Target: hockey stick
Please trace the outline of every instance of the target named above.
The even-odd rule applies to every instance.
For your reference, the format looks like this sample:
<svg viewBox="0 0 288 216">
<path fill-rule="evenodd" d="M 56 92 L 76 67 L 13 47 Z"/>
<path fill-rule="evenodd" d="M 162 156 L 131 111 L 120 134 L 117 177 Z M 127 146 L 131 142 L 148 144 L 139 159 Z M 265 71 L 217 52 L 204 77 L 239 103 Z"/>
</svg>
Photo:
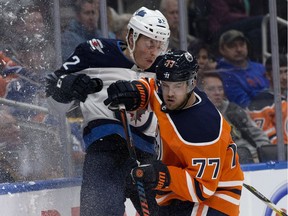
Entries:
<svg viewBox="0 0 288 216">
<path fill-rule="evenodd" d="M 132 137 L 130 126 L 128 123 L 126 109 L 124 104 L 120 104 L 119 106 L 119 110 L 125 134 L 130 157 L 137 162 L 138 165 L 140 163 L 138 162 Z M 148 204 L 145 193 L 144 186 L 141 182 L 137 181 L 136 180 L 136 184 L 142 210 L 143 216 L 149 216 L 150 214 Z"/>
<path fill-rule="evenodd" d="M 266 205 L 278 214 L 283 216 L 287 216 L 287 215 L 284 211 L 280 209 L 272 202 L 262 194 L 256 189 L 253 186 L 245 184 L 244 182 L 243 185 L 246 189 L 247 189 L 258 198 L 263 201 Z"/>
</svg>

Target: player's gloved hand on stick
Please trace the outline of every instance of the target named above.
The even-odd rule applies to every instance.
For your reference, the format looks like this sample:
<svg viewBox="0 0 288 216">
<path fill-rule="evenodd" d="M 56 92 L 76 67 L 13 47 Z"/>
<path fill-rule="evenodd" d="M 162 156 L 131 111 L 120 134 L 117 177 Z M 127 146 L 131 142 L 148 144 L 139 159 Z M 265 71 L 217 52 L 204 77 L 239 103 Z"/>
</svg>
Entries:
<svg viewBox="0 0 288 216">
<path fill-rule="evenodd" d="M 139 108 L 144 108 L 146 105 L 148 98 L 148 92 L 144 85 L 141 82 L 137 81 L 118 81 L 116 82 L 111 84 L 107 89 L 108 97 L 104 102 L 105 105 L 109 105 L 109 103 L 111 107 L 118 107 L 119 104 L 124 104 L 127 110 L 127 111 L 131 111 L 135 110 Z"/>
<path fill-rule="evenodd" d="M 160 161 L 159 160 L 155 160 L 150 164 L 144 164 L 134 168 L 131 171 L 131 175 L 132 179 L 134 182 L 139 181 L 143 183 L 145 187 L 148 187 L 154 189 L 161 189 L 166 187 L 169 186 L 170 182 L 170 175 L 167 166 Z"/>
<path fill-rule="evenodd" d="M 84 102 L 89 94 L 95 93 L 101 91 L 103 87 L 103 83 L 101 79 L 95 78 L 92 79 L 88 76 L 84 74 L 73 74 L 63 75 L 59 78 L 53 73 L 46 77 L 46 96 L 52 96 L 53 99 L 59 102 L 65 103 L 69 103 L 73 100 L 79 100 Z"/>
</svg>

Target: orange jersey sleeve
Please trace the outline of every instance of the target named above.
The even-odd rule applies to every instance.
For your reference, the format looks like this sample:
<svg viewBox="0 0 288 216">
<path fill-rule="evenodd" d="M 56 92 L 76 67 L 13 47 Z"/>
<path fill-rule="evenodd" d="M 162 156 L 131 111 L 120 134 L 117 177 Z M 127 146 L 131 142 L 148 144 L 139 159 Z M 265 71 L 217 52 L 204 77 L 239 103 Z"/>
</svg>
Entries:
<svg viewBox="0 0 288 216">
<path fill-rule="evenodd" d="M 16 74 L 11 74 L 9 75 L 4 77 L 0 75 L 0 97 L 1 97 L 5 98 L 7 95 L 9 87 L 10 82 L 18 77 Z"/>
<path fill-rule="evenodd" d="M 269 139 L 272 144 L 277 144 L 276 123 L 275 105 L 274 103 L 270 105 L 268 105 L 268 104 L 258 109 L 252 109 L 248 111 L 252 119 L 256 122 L 257 126 L 263 130 L 267 135 Z M 282 100 L 281 106 L 282 112 L 282 121 L 283 125 L 282 126 L 283 130 L 284 144 L 288 144 L 288 115 L 287 117 L 288 112 L 287 101 Z"/>
</svg>

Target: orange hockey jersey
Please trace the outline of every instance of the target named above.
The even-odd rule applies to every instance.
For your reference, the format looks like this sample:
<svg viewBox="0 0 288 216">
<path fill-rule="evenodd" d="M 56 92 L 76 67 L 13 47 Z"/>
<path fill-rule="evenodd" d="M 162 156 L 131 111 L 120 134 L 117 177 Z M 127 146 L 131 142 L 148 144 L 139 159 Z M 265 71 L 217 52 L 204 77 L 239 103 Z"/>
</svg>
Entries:
<svg viewBox="0 0 288 216">
<path fill-rule="evenodd" d="M 185 201 L 190 201 L 194 203 L 192 215 L 206 215 L 205 212 L 210 207 L 231 216 L 239 215 L 239 206 L 244 176 L 238 160 L 237 148 L 230 135 L 230 126 L 220 113 L 208 99 L 206 94 L 196 89 L 194 91 L 198 101 L 191 107 L 187 109 L 172 112 L 168 114 L 161 111 L 161 95 L 158 95 L 154 85 L 154 81 L 152 78 L 148 83 L 142 80 L 150 91 L 150 104 L 158 119 L 160 132 L 162 141 L 159 148 L 159 153 L 164 164 L 167 165 L 170 173 L 171 181 L 169 187 L 162 189 L 160 196 L 160 191 L 156 197 L 159 205 L 168 205 L 174 199 Z"/>
<path fill-rule="evenodd" d="M 274 95 L 270 92 L 266 91 L 261 93 L 258 96 L 253 99 L 248 107 L 248 112 L 253 120 L 256 122 L 257 126 L 263 130 L 267 135 L 269 138 L 271 143 L 273 144 L 277 144 L 276 123 L 275 105 L 274 100 Z M 284 144 L 288 144 L 288 111 L 287 100 L 283 99 L 281 104 L 282 114 L 282 121 L 283 125 L 282 126 L 283 130 Z"/>
</svg>

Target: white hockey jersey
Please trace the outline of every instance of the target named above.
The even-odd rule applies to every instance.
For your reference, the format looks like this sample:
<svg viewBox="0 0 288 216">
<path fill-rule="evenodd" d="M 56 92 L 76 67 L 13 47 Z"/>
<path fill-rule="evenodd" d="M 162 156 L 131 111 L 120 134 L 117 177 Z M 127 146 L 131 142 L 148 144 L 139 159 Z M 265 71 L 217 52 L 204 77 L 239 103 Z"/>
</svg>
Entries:
<svg viewBox="0 0 288 216">
<path fill-rule="evenodd" d="M 132 62 L 123 55 L 122 50 L 125 45 L 121 41 L 105 39 L 94 39 L 78 46 L 75 51 L 62 66 L 60 69 L 54 72 L 58 76 L 65 74 L 85 73 L 92 78 L 100 78 L 103 82 L 103 89 L 99 92 L 88 95 L 88 97 L 84 103 L 80 103 L 81 110 L 84 117 L 84 134 L 83 138 L 85 142 L 85 149 L 94 142 L 102 137 L 116 133 L 121 135 L 125 138 L 124 130 L 120 121 L 116 113 L 108 109 L 103 102 L 108 97 L 107 93 L 107 89 L 110 84 L 119 80 L 132 80 L 144 77 L 154 77 L 154 73 L 136 71 L 137 69 Z M 157 122 L 155 115 L 151 112 L 146 110 L 140 110 L 128 113 L 128 120 L 131 126 L 131 130 L 135 146 L 145 152 L 154 153 L 154 148 L 156 132 Z M 49 103 L 57 113 L 62 112 L 67 112 L 73 103 L 67 104 L 58 103 L 50 97 Z M 153 71 L 155 64 L 148 70 L 149 71 Z"/>
</svg>

